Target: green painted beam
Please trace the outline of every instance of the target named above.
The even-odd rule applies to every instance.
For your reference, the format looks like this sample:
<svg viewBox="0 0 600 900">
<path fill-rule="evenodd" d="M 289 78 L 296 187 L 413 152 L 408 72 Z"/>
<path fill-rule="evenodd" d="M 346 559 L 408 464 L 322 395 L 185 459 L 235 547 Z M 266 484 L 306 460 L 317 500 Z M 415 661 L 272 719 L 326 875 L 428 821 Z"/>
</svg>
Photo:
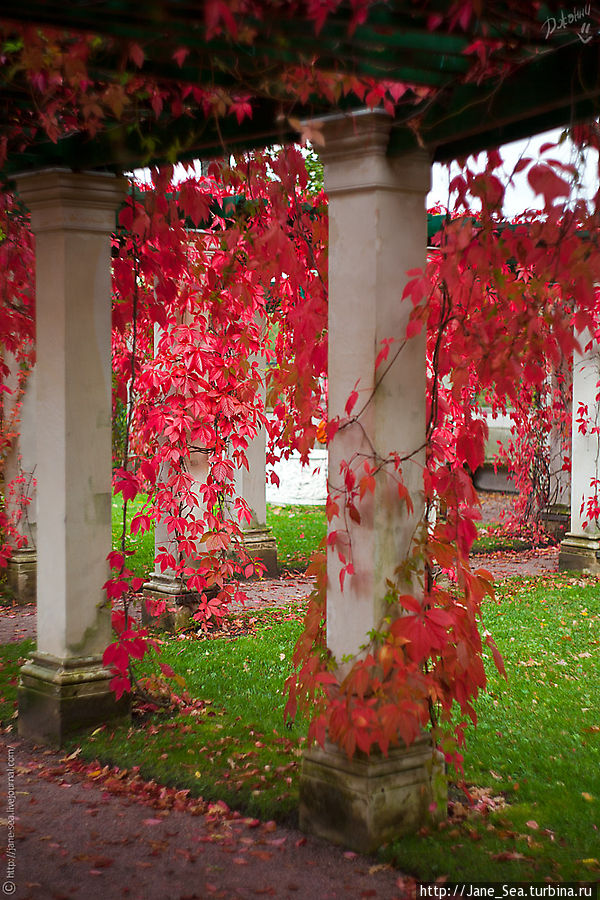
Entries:
<svg viewBox="0 0 600 900">
<path fill-rule="evenodd" d="M 156 119 L 149 110 L 136 121 L 110 124 L 92 140 L 77 134 L 53 144 L 45 140 L 8 160 L 7 174 L 52 164 L 73 168 L 129 169 L 154 162 L 213 157 L 228 152 L 290 141 L 296 136 L 287 120 L 290 115 L 300 119 L 330 113 L 331 105 L 317 98 L 302 105 L 277 92 L 277 78 L 285 66 L 316 53 L 320 67 L 442 88 L 434 103 L 399 104 L 389 152 L 400 155 L 420 143 L 438 160 L 447 160 L 556 126 L 599 114 L 600 86 L 598 40 L 585 45 L 573 33 L 544 42 L 529 20 L 514 30 L 514 43 L 506 48 L 505 57 L 518 57 L 522 63 L 504 79 L 464 84 L 467 62 L 462 51 L 481 30 L 476 22 L 472 33 L 428 31 L 424 9 L 404 0 L 394 0 L 374 6 L 367 22 L 348 35 L 350 11 L 343 3 L 317 36 L 308 22 L 286 18 L 286 4 L 258 34 L 252 46 L 237 46 L 223 37 L 204 43 L 203 7 L 188 0 L 101 0 L 93 5 L 86 1 L 29 0 L 27 5 L 5 0 L 0 17 L 114 35 L 117 46 L 109 52 L 105 45 L 92 62 L 90 70 L 109 80 L 116 72 L 125 41 L 139 40 L 148 52 L 143 70 L 165 83 L 183 79 L 195 84 L 215 84 L 229 88 L 254 86 L 263 95 L 255 101 L 253 118 L 240 123 L 226 116 L 217 123 L 197 109 L 177 120 Z M 28 103 L 27 93 L 17 79 L 4 84 L 0 74 L 0 129 L 10 122 L 11 110 Z M 488 2 L 482 6 L 490 34 L 510 34 L 514 5 Z M 174 49 L 184 44 L 191 48 L 182 70 L 173 61 Z M 335 108 L 349 111 L 360 104 L 351 97 L 343 97 Z M 428 11 L 448 6 L 434 0 Z"/>
<path fill-rule="evenodd" d="M 577 42 L 537 57 L 496 84 L 459 85 L 424 112 L 420 125 L 420 139 L 438 161 L 446 161 L 510 141 L 527 137 L 545 130 L 589 119 L 600 114 L 600 56 L 597 43 L 585 45 Z M 398 155 L 417 146 L 417 140 L 401 122 L 395 122 L 389 152 Z"/>
</svg>

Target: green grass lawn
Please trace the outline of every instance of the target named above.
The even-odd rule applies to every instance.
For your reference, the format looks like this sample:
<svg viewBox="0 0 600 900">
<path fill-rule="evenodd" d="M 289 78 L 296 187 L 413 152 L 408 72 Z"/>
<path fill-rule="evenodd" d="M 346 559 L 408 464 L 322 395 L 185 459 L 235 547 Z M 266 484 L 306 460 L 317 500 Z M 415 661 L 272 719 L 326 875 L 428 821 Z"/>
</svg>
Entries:
<svg viewBox="0 0 600 900">
<path fill-rule="evenodd" d="M 153 528 L 143 534 L 139 532 L 135 535 L 130 534 L 131 519 L 141 510 L 146 497 L 127 502 L 127 522 L 126 549 L 134 551 L 134 555 L 128 558 L 128 566 L 137 577 L 146 577 L 154 569 L 154 532 Z M 112 541 L 113 549 L 121 549 L 122 517 L 122 496 L 112 497 Z"/>
<path fill-rule="evenodd" d="M 311 555 L 326 535 L 326 515 L 324 506 L 267 505 L 267 524 L 272 528 L 277 544 L 279 568 L 286 570 L 303 571 L 308 565 Z"/>
<path fill-rule="evenodd" d="M 498 675 L 488 658 L 489 690 L 477 700 L 478 727 L 468 729 L 464 779 L 469 783 L 488 789 L 508 806 L 484 817 L 470 816 L 456 823 L 451 821 L 431 834 L 404 839 L 385 850 L 385 857 L 427 879 L 443 876 L 487 880 L 599 879 L 600 873 L 600 706 L 598 699 L 600 680 L 600 586 L 597 580 L 563 575 L 508 580 L 498 587 L 496 603 L 487 602 L 484 608 L 485 625 L 491 630 L 505 659 L 508 683 Z"/>
<path fill-rule="evenodd" d="M 282 506 L 268 505 L 267 510 L 267 523 L 273 530 L 277 542 L 279 566 L 283 569 L 301 571 L 305 569 L 312 553 L 326 534 L 327 526 L 324 506 Z M 533 547 L 532 540 L 506 534 L 498 523 L 478 523 L 478 536 L 471 549 L 474 554 L 480 554 L 498 551 L 517 551 Z"/>
<path fill-rule="evenodd" d="M 302 571 L 307 567 L 312 553 L 326 534 L 325 506 L 284 506 L 268 505 L 267 510 L 267 524 L 272 528 L 277 543 L 279 568 L 283 570 Z M 142 508 L 143 498 L 128 503 L 126 548 L 135 552 L 129 559 L 128 564 L 136 576 L 145 577 L 153 570 L 154 548 L 154 535 L 152 529 L 144 534 L 130 535 L 129 530 L 132 518 Z M 122 520 L 122 500 L 120 495 L 112 500 L 112 530 L 113 548 L 120 547 Z"/>
<path fill-rule="evenodd" d="M 441 877 L 491 881 L 600 879 L 600 709 L 597 696 L 600 682 L 600 592 L 598 579 L 563 575 L 509 580 L 500 585 L 496 601 L 484 604 L 485 625 L 492 631 L 506 660 L 508 684 L 498 676 L 488 658 L 489 692 L 478 699 L 479 725 L 468 730 L 464 769 L 465 782 L 488 790 L 492 807 L 507 804 L 484 815 L 468 812 L 469 802 L 453 790 L 455 816 L 438 829 L 383 847 L 381 857 L 425 880 Z M 251 635 L 200 641 L 194 637 L 165 640 L 161 657 L 186 679 L 189 692 L 204 702 L 194 714 L 156 717 L 114 729 L 104 727 L 90 737 L 77 739 L 67 748 L 90 760 L 96 758 L 123 768 L 140 767 L 143 777 L 186 788 L 208 799 L 220 799 L 252 816 L 295 822 L 298 792 L 298 763 L 306 723 L 285 727 L 283 685 L 290 668 L 290 655 L 301 626 L 301 604 L 290 609 L 246 613 L 241 617 Z M 0 712 L 7 725 L 14 710 L 14 678 L 18 656 L 27 654 L 30 644 L 2 648 L 2 674 L 5 687 Z"/>
<path fill-rule="evenodd" d="M 0 723 L 5 727 L 14 725 L 13 720 L 16 714 L 18 671 L 20 666 L 34 648 L 34 643 L 31 639 L 19 643 L 0 646 Z"/>
<path fill-rule="evenodd" d="M 312 554 L 326 534 L 327 523 L 324 506 L 274 505 L 270 503 L 267 507 L 267 524 L 272 528 L 277 544 L 279 568 L 283 571 L 305 571 Z M 153 570 L 154 548 L 154 536 L 152 530 L 144 534 L 130 535 L 129 529 L 133 515 L 142 508 L 143 499 L 129 502 L 127 515 L 128 531 L 126 546 L 135 553 L 127 563 L 136 576 L 145 577 Z M 473 553 L 487 553 L 501 550 L 516 551 L 532 547 L 531 541 L 507 535 L 496 525 L 487 523 L 478 526 L 479 535 L 472 548 Z M 113 547 L 120 547 L 122 516 L 121 497 L 113 498 L 112 513 Z"/>
<path fill-rule="evenodd" d="M 296 609 L 275 610 L 247 617 L 253 633 L 233 640 L 182 640 L 165 642 L 160 658 L 186 679 L 186 687 L 192 696 L 202 698 L 204 705 L 200 715 L 157 716 L 150 725 L 124 726 L 114 732 L 105 728 L 85 742 L 83 753 L 88 759 L 98 754 L 101 759 L 128 768 L 140 764 L 142 774 L 166 784 L 190 788 L 192 793 L 212 799 L 221 799 L 251 815 L 286 821 L 294 820 L 298 801 L 297 772 L 300 737 L 305 733 L 294 726 L 288 728 L 283 719 L 283 688 L 290 666 L 290 654 L 301 628 L 301 613 Z"/>
</svg>

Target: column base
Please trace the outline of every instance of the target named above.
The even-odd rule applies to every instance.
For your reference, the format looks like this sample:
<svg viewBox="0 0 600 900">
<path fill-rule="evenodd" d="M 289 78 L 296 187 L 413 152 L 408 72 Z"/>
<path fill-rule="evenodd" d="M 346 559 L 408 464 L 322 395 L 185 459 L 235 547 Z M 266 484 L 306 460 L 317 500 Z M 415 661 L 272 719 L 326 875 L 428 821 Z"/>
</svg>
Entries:
<svg viewBox="0 0 600 900">
<path fill-rule="evenodd" d="M 142 619 L 143 624 L 152 626 L 166 631 L 173 632 L 185 627 L 190 623 L 192 614 L 197 604 L 197 599 L 195 593 L 189 591 L 181 579 L 166 573 L 153 573 L 150 581 L 143 586 Z M 150 614 L 147 601 L 164 601 L 168 604 L 166 611 L 157 616 Z"/>
<path fill-rule="evenodd" d="M 37 551 L 31 548 L 16 549 L 8 561 L 7 568 L 7 581 L 13 597 L 17 604 L 27 604 L 35 602 L 37 585 Z"/>
<path fill-rule="evenodd" d="M 369 757 L 359 751 L 350 761 L 344 751 L 327 742 L 324 749 L 316 746 L 304 752 L 300 782 L 300 828 L 334 843 L 343 845 L 362 853 L 370 853 L 386 842 L 445 818 L 447 807 L 447 787 L 441 753 L 433 751 L 430 736 L 424 735 L 408 748 L 391 748 L 387 757 L 374 752 Z"/>
<path fill-rule="evenodd" d="M 570 526 L 570 508 L 565 505 L 555 504 L 541 511 L 540 516 L 540 520 L 547 532 L 552 535 L 554 539 L 563 540 L 568 534 Z"/>
<path fill-rule="evenodd" d="M 18 729 L 20 735 L 40 743 L 61 746 L 67 736 L 76 731 L 100 725 L 108 721 L 129 717 L 129 699 L 124 696 L 118 702 L 108 686 L 113 674 L 102 665 L 102 657 L 60 659 L 44 652 L 35 652 L 21 669 L 18 691 Z"/>
<path fill-rule="evenodd" d="M 560 545 L 560 549 L 558 567 L 560 571 L 569 570 L 586 571 L 593 574 L 600 574 L 600 537 L 589 537 L 578 534 L 568 533 Z"/>
<path fill-rule="evenodd" d="M 256 559 L 260 559 L 266 567 L 267 574 L 274 577 L 279 574 L 277 558 L 277 544 L 271 528 L 267 526 L 260 526 L 243 531 L 243 542 L 245 551 L 252 560 Z"/>
</svg>

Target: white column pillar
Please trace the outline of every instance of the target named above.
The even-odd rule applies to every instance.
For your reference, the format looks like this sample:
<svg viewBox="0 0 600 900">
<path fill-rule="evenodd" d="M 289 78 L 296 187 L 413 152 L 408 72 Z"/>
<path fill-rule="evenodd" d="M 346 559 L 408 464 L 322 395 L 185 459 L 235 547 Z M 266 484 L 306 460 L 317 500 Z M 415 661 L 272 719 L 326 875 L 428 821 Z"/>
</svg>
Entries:
<svg viewBox="0 0 600 900">
<path fill-rule="evenodd" d="M 186 626 L 189 622 L 192 611 L 197 604 L 196 594 L 188 589 L 185 576 L 176 574 L 172 568 L 163 569 L 155 559 L 161 552 L 160 547 L 164 548 L 177 559 L 178 551 L 177 540 L 170 534 L 164 521 L 155 521 L 154 530 L 155 564 L 149 580 L 144 586 L 144 597 L 146 601 L 167 602 L 167 611 L 158 617 L 150 615 L 148 606 L 144 604 L 142 615 L 145 622 L 170 631 Z M 198 520 L 205 516 L 206 508 L 199 489 L 201 485 L 205 484 L 208 476 L 208 453 L 191 450 L 188 468 L 194 483 L 193 489 L 198 496 L 199 502 L 190 509 L 185 508 L 184 513 Z M 157 358 L 160 354 L 160 342 L 164 331 L 156 324 L 154 334 L 154 353 Z M 168 470 L 168 464 L 164 463 L 159 481 L 165 482 Z M 190 324 L 189 317 L 186 313 L 182 320 L 184 324 Z"/>
<path fill-rule="evenodd" d="M 120 711 L 108 686 L 111 673 L 102 667 L 102 653 L 111 639 L 110 617 L 102 587 L 109 574 L 106 558 L 111 546 L 111 235 L 115 228 L 116 212 L 125 195 L 126 181 L 107 174 L 74 174 L 61 170 L 48 170 L 18 177 L 19 196 L 31 211 L 32 229 L 36 237 L 37 420 L 38 449 L 38 513 L 37 652 L 22 670 L 19 694 L 19 732 L 35 739 L 60 743 L 65 732 L 97 722 Z"/>
<path fill-rule="evenodd" d="M 163 571 L 161 565 L 155 561 L 155 565 L 149 581 L 144 585 L 144 601 L 165 601 L 167 605 L 166 611 L 157 617 L 150 612 L 149 607 L 145 602 L 142 612 L 143 621 L 159 628 L 169 631 L 174 631 L 189 624 L 192 613 L 197 606 L 197 594 L 189 589 L 184 575 L 177 575 L 171 567 Z M 192 515 L 198 521 L 206 513 L 199 487 L 206 483 L 208 472 L 207 454 L 199 451 L 190 451 L 189 472 L 194 482 L 193 489 L 199 498 L 199 504 L 183 510 L 184 516 Z M 155 522 L 154 538 L 155 558 L 161 553 L 160 547 L 164 548 L 177 559 L 179 552 L 176 539 L 169 533 L 164 521 Z M 193 567 L 193 562 L 188 563 Z"/>
<path fill-rule="evenodd" d="M 36 549 L 36 527 L 37 505 L 36 491 L 37 465 L 35 407 L 36 385 L 36 369 L 34 365 L 26 375 L 21 397 L 19 397 L 19 362 L 9 353 L 5 361 L 12 371 L 5 384 L 12 392 L 5 400 L 5 419 L 10 418 L 15 405 L 20 403 L 17 418 L 17 435 L 6 460 L 5 475 L 5 493 L 7 509 L 18 531 L 25 541 L 22 546 L 15 546 L 7 567 L 8 584 L 17 603 L 29 603 L 35 601 L 37 556 Z"/>
<path fill-rule="evenodd" d="M 346 417 L 345 405 L 358 380 L 359 398 L 352 412 L 358 412 L 372 394 L 385 365 L 375 372 L 375 361 L 385 338 L 397 339 L 390 349 L 390 359 L 403 339 L 413 303 L 401 300 L 407 270 L 425 264 L 427 236 L 426 197 L 430 183 L 430 161 L 421 153 L 391 160 L 386 155 L 391 119 L 379 110 L 350 118 L 340 117 L 325 122 L 323 132 L 326 143 L 322 153 L 329 204 L 329 418 Z M 409 552 L 416 527 L 423 514 L 423 470 L 425 459 L 425 339 L 423 334 L 408 342 L 376 391 L 359 423 L 338 432 L 330 445 L 328 466 L 330 494 L 343 484 L 339 463 L 354 459 L 357 469 L 376 452 L 382 459 L 393 451 L 414 456 L 403 467 L 403 476 L 416 510 L 410 517 L 399 497 L 395 481 L 384 474 L 378 475 L 375 496 L 367 494 L 359 507 L 361 524 L 349 523 L 355 574 L 347 577 L 342 592 L 339 579 L 340 564 L 335 549 L 328 556 L 327 644 L 339 663 L 345 656 L 358 654 L 370 631 L 380 625 L 385 609 L 386 582 Z M 339 530 L 341 521 L 333 520 L 329 530 Z"/>
<path fill-rule="evenodd" d="M 236 495 L 245 500 L 252 514 L 251 523 L 242 520 L 241 524 L 244 540 L 244 547 L 251 559 L 259 559 L 265 564 L 268 575 L 276 576 L 278 572 L 276 539 L 266 521 L 266 431 L 262 426 L 253 440 L 250 441 L 246 453 L 249 468 L 242 467 L 236 470 L 235 481 Z M 263 405 L 265 400 L 264 385 L 261 390 Z"/>
<path fill-rule="evenodd" d="M 593 479 L 600 480 L 600 436 L 597 431 L 600 426 L 600 405 L 598 401 L 600 378 L 600 348 L 595 341 L 586 349 L 593 338 L 588 331 L 579 336 L 582 353 L 575 352 L 573 362 L 573 400 L 571 474 L 571 529 L 561 544 L 559 559 L 559 570 L 573 569 L 600 572 L 600 523 L 587 516 L 587 501 L 595 495 L 600 496 L 600 485 L 592 486 Z M 577 418 L 579 409 L 582 402 L 587 408 L 588 423 L 584 434 L 580 432 Z"/>
<path fill-rule="evenodd" d="M 383 340 L 393 338 L 390 360 L 402 343 L 413 303 L 401 300 L 408 270 L 425 264 L 427 227 L 425 199 L 430 186 L 430 161 L 422 152 L 393 159 L 386 155 L 392 120 L 381 110 L 320 120 L 326 145 L 320 150 L 325 168 L 325 186 L 329 199 L 329 418 L 346 418 L 345 405 L 358 380 L 359 398 L 352 413 L 365 408 L 359 423 L 338 431 L 329 448 L 329 492 L 335 497 L 344 481 L 339 469 L 342 459 L 360 469 L 365 459 L 384 458 L 393 452 L 411 457 L 403 466 L 403 478 L 415 507 L 411 516 L 399 496 L 396 482 L 382 471 L 376 478 L 375 496 L 369 493 L 358 503 L 361 525 L 348 522 L 355 575 L 347 575 L 342 592 L 339 579 L 340 565 L 335 549 L 328 556 L 327 642 L 342 675 L 348 670 L 347 658 L 359 656 L 369 641 L 369 631 L 380 628 L 386 610 L 386 578 L 395 579 L 398 567 L 409 555 L 424 512 L 423 478 L 426 420 L 425 335 L 409 340 L 375 391 L 376 382 L 386 367 L 374 368 Z M 435 798 L 443 810 L 429 738 L 424 737 L 408 748 L 391 749 L 386 759 L 374 752 L 367 758 L 347 759 L 346 754 L 330 744 L 305 752 L 300 787 L 300 827 L 364 852 L 403 832 L 416 830 L 432 816 L 428 809 Z M 344 529 L 344 520 L 334 519 L 329 530 Z M 409 579 L 404 590 L 417 590 Z"/>
</svg>

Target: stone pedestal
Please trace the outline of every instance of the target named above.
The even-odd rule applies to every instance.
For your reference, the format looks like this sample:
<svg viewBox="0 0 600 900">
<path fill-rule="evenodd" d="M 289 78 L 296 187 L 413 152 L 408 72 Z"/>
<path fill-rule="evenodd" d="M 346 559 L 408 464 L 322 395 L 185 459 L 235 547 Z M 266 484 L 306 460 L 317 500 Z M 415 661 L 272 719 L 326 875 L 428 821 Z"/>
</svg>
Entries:
<svg viewBox="0 0 600 900">
<path fill-rule="evenodd" d="M 155 571 L 152 575 L 150 581 L 144 585 L 143 596 L 142 619 L 143 623 L 170 632 L 176 631 L 189 625 L 194 608 L 197 604 L 193 592 L 188 591 L 183 581 L 169 572 L 161 573 Z M 153 603 L 166 601 L 167 609 L 158 615 L 153 615 L 148 602 Z"/>
<path fill-rule="evenodd" d="M 126 717 L 129 711 L 128 699 L 125 695 L 117 702 L 109 686 L 112 673 L 104 667 L 101 656 L 60 659 L 46 653 L 34 653 L 31 659 L 21 669 L 19 692 L 19 733 L 37 742 L 60 746 L 71 733 L 87 727 L 92 727 L 115 718 Z"/>
<path fill-rule="evenodd" d="M 585 571 L 594 574 L 600 573 L 600 537 L 581 534 L 567 533 L 560 545 L 559 562 L 558 566 L 560 571 L 570 570 Z"/>
<path fill-rule="evenodd" d="M 543 510 L 540 514 L 540 520 L 545 530 L 556 540 L 564 541 L 570 529 L 570 510 L 569 506 L 558 504 L 554 504 Z"/>
<path fill-rule="evenodd" d="M 577 336 L 582 352 L 575 352 L 573 362 L 573 397 L 571 479 L 571 519 L 570 530 L 561 544 L 559 558 L 559 570 L 571 569 L 600 573 L 600 522 L 588 519 L 586 508 L 587 500 L 598 492 L 598 487 L 592 485 L 600 480 L 600 437 L 598 430 L 600 423 L 600 407 L 597 400 L 598 386 L 600 379 L 600 348 L 588 331 Z M 584 431 L 580 431 L 577 419 L 581 403 L 586 407 L 589 420 Z"/>
<path fill-rule="evenodd" d="M 31 225 L 36 238 L 36 355 L 37 377 L 36 419 L 37 431 L 37 650 L 34 660 L 24 667 L 19 690 L 19 732 L 24 736 L 59 744 L 68 731 L 102 722 L 123 712 L 109 688 L 110 673 L 101 666 L 102 653 L 111 640 L 110 615 L 103 586 L 109 575 L 107 556 L 111 548 L 111 233 L 115 230 L 116 212 L 126 193 L 126 181 L 107 174 L 76 174 L 61 170 L 48 170 L 17 177 L 19 195 L 31 212 Z"/>
<path fill-rule="evenodd" d="M 270 526 L 269 528 L 266 524 L 262 526 L 243 528 L 243 536 L 244 548 L 246 552 L 251 559 L 260 559 L 266 567 L 266 573 L 275 578 L 278 574 L 277 547 L 276 540 Z"/>
<path fill-rule="evenodd" d="M 300 782 L 300 828 L 361 853 L 373 853 L 381 844 L 417 830 L 428 822 L 438 821 L 446 817 L 447 789 L 441 754 L 434 753 L 428 736 L 424 736 L 407 749 L 403 747 L 390 750 L 387 757 L 372 753 L 369 757 L 359 752 L 350 760 L 339 748 L 327 743 L 324 748 L 316 747 L 304 752 Z"/>
<path fill-rule="evenodd" d="M 7 581 L 13 597 L 18 604 L 35 603 L 36 595 L 37 569 L 37 554 L 35 549 L 27 547 L 15 550 L 7 565 Z"/>
</svg>

